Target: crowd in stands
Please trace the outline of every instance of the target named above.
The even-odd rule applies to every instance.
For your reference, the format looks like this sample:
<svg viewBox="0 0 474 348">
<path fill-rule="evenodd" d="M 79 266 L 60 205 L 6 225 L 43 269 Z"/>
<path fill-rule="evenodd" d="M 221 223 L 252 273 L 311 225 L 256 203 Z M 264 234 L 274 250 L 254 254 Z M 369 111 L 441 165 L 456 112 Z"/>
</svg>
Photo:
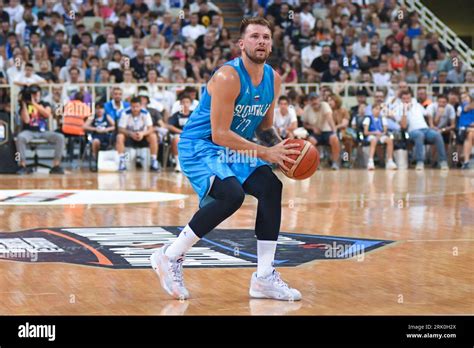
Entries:
<svg viewBox="0 0 474 348">
<path fill-rule="evenodd" d="M 61 132 L 61 110 L 67 102 L 77 100 L 94 106 L 95 112 L 84 127 L 91 137 L 92 154 L 96 157 L 99 150 L 114 147 L 121 155 L 127 146 L 150 146 L 152 170 L 161 170 L 157 158 L 161 142 L 170 141 L 173 162 L 179 167 L 176 157 L 180 131 L 190 113 L 198 104 L 198 89 L 179 87 L 183 83 L 205 84 L 217 66 L 240 55 L 237 40 L 224 25 L 224 14 L 213 2 L 205 0 L 185 1 L 157 0 L 78 1 L 44 0 L 31 1 L 0 0 L 0 84 L 8 84 L 12 89 L 0 88 L 0 109 L 9 113 L 13 104 L 19 128 L 16 145 L 23 156 L 30 140 L 40 136 L 56 145 L 52 173 L 62 173 L 60 151 L 70 139 Z M 472 129 L 474 121 L 474 75 L 471 67 L 464 63 L 455 49 L 447 49 L 435 34 L 424 30 L 416 12 L 410 12 L 394 0 L 313 0 L 306 2 L 295 0 L 248 0 L 245 16 L 265 16 L 273 25 L 273 52 L 268 61 L 279 73 L 286 84 L 302 83 L 319 84 L 319 94 L 305 94 L 299 86 L 286 88 L 275 112 L 275 126 L 282 137 L 305 137 L 315 145 L 325 145 L 330 148 L 331 166 L 337 170 L 341 163 L 350 168 L 356 146 L 360 144 L 370 146 L 368 168 L 374 169 L 377 144 L 385 144 L 387 155 L 386 168 L 396 169 L 392 156 L 395 150 L 408 148 L 418 170 L 423 169 L 425 142 L 437 149 L 437 161 L 441 168 L 447 169 L 447 145 L 457 143 L 463 167 L 467 168 L 474 135 Z M 358 101 L 347 109 L 342 98 L 349 95 Z M 407 84 L 447 84 L 411 89 Z M 119 170 L 126 170 L 126 163 L 122 154 Z M 29 173 L 23 160 L 19 173 Z M 175 84 L 170 88 L 164 88 L 163 83 Z M 115 84 L 110 88 L 99 84 Z"/>
</svg>

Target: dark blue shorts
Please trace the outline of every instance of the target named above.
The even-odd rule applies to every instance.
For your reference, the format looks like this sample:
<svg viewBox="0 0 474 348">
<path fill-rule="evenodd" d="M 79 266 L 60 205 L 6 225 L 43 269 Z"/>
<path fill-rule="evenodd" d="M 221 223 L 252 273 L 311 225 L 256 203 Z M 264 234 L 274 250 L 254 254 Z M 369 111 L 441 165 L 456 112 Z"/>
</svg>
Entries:
<svg viewBox="0 0 474 348">
<path fill-rule="evenodd" d="M 319 134 L 315 134 L 314 132 L 310 132 L 310 134 L 309 136 L 314 138 L 317 142 L 317 145 L 329 145 L 329 138 L 334 134 L 336 134 L 332 131 L 324 131 L 326 132 L 322 132 Z"/>
</svg>

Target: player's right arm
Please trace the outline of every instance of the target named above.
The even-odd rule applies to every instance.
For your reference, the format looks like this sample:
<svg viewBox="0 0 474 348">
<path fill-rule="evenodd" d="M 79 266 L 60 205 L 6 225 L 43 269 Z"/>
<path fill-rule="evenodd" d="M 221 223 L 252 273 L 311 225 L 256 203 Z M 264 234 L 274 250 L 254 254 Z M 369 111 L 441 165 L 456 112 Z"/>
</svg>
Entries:
<svg viewBox="0 0 474 348">
<path fill-rule="evenodd" d="M 207 86 L 208 92 L 211 96 L 211 118 L 212 140 L 215 144 L 234 150 L 238 151 L 242 150 L 256 153 L 256 156 L 270 163 L 277 163 L 285 167 L 283 161 L 294 163 L 296 162 L 287 156 L 291 154 L 298 154 L 301 152 L 290 148 L 299 146 L 296 144 L 286 144 L 280 143 L 272 147 L 267 147 L 253 143 L 240 136 L 231 130 L 231 126 L 233 118 L 235 102 L 240 92 L 240 80 L 236 71 L 231 67 L 223 66 L 212 77 Z"/>
</svg>

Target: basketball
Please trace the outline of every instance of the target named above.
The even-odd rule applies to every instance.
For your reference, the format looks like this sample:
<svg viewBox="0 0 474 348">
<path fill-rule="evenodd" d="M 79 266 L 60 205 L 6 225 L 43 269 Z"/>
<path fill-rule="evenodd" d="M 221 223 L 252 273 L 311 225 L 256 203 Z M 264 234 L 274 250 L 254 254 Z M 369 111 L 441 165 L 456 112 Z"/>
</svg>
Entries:
<svg viewBox="0 0 474 348">
<path fill-rule="evenodd" d="M 317 169 L 319 165 L 320 161 L 320 156 L 317 148 L 307 141 L 302 139 L 291 139 L 286 142 L 289 143 L 296 143 L 300 145 L 299 148 L 293 148 L 302 152 L 298 155 L 289 155 L 289 157 L 297 161 L 295 164 L 285 162 L 286 167 L 290 169 L 287 173 L 280 165 L 280 168 L 285 175 L 290 178 L 297 180 L 301 180 L 306 179 L 312 176 Z"/>
</svg>

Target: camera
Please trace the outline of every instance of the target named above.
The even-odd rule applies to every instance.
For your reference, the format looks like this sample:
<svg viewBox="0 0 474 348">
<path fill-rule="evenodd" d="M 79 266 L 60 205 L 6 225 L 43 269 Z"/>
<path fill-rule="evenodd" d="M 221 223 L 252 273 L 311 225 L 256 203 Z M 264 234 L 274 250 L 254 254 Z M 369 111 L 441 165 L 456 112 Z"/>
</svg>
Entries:
<svg viewBox="0 0 474 348">
<path fill-rule="evenodd" d="M 19 101 L 22 102 L 28 103 L 32 101 L 32 95 L 36 93 L 41 90 L 39 87 L 40 86 L 33 85 L 31 86 L 27 86 L 23 88 L 20 92 Z"/>
</svg>

